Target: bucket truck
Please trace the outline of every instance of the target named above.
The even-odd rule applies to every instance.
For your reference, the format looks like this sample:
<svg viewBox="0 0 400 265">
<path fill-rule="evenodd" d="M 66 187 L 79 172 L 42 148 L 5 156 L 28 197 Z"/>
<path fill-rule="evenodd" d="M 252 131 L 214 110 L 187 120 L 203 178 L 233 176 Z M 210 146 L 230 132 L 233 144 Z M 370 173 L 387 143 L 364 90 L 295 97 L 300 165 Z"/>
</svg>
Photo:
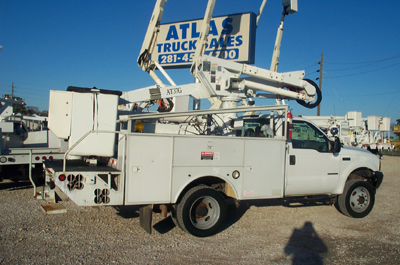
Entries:
<svg viewBox="0 0 400 265">
<path fill-rule="evenodd" d="M 140 67 L 152 77 L 157 85 L 128 92 L 109 91 L 96 89 L 70 87 L 65 91 L 50 91 L 49 128 L 60 138 L 68 142 L 68 148 L 62 161 L 45 161 L 44 166 L 46 185 L 42 190 L 38 190 L 39 197 L 48 200 L 42 207 L 46 213 L 66 211 L 57 201 L 56 191 L 60 198 L 67 197 L 80 206 L 105 206 L 140 205 L 140 225 L 151 234 L 153 209 L 158 207 L 164 217 L 169 213 L 176 226 L 197 237 L 211 236 L 219 231 L 227 216 L 227 199 L 238 201 L 261 199 L 281 199 L 289 202 L 324 194 L 331 203 L 335 203 L 344 215 L 355 218 L 366 217 L 373 209 L 376 191 L 383 179 L 378 158 L 365 150 L 342 147 L 338 138 L 331 139 L 313 123 L 303 118 L 293 118 L 286 104 L 271 106 L 255 106 L 253 98 L 257 96 L 294 99 L 310 108 L 318 105 L 321 98 L 318 87 L 311 81 L 303 79 L 304 71 L 283 73 L 203 55 L 206 40 L 215 0 L 209 0 L 191 71 L 199 82 L 185 85 L 176 85 L 157 62 L 151 58 L 166 0 L 157 0 L 138 61 Z M 174 99 L 183 96 L 190 96 L 196 99 L 209 99 L 212 105 L 209 110 L 174 111 Z M 297 12 L 297 1 L 283 1 L 284 14 Z M 151 104 L 159 104 L 158 112 L 143 113 L 142 109 Z M 155 72 L 157 67 L 171 84 L 164 85 Z"/>
<path fill-rule="evenodd" d="M 0 182 L 4 179 L 9 179 L 16 181 L 28 178 L 32 180 L 32 169 L 40 176 L 42 171 L 42 162 L 46 159 L 63 159 L 63 153 L 67 148 L 67 144 L 56 137 L 51 131 L 47 129 L 46 122 L 46 117 L 21 115 L 14 115 L 12 104 L 22 104 L 22 102 L 5 98 L 0 99 L 0 129 L 1 133 L 0 152 Z M 28 123 L 36 123 L 35 128 L 29 128 Z"/>
<path fill-rule="evenodd" d="M 339 134 L 342 144 L 349 146 L 364 148 L 380 156 L 383 150 L 393 150 L 393 145 L 386 140 L 383 135 L 386 132 L 390 132 L 390 117 L 369 116 L 366 118 L 362 118 L 362 113 L 359 111 L 350 111 L 344 116 L 304 116 L 304 118 L 312 121 L 328 133 L 328 136 L 333 136 L 329 133 L 332 128 L 336 128 L 339 130 Z"/>
</svg>

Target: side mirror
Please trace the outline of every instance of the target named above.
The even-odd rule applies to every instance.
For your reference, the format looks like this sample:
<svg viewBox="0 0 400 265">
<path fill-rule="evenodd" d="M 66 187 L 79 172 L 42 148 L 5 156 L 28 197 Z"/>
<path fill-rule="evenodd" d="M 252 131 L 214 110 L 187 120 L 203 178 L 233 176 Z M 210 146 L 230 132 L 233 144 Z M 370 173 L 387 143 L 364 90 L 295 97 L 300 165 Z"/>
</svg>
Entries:
<svg viewBox="0 0 400 265">
<path fill-rule="evenodd" d="M 333 143 L 332 153 L 339 153 L 341 149 L 341 143 L 339 138 L 337 137 L 335 137 L 335 139 Z"/>
<path fill-rule="evenodd" d="M 334 136 L 336 136 L 337 135 L 339 131 L 338 128 L 334 127 L 330 129 L 330 133 Z"/>
</svg>

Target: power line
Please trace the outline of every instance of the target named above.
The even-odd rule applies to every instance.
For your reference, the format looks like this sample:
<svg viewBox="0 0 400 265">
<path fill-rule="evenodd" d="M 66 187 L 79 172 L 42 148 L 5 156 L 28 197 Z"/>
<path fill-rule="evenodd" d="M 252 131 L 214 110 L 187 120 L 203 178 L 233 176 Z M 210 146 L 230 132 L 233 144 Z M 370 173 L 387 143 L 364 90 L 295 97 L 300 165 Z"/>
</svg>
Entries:
<svg viewBox="0 0 400 265">
<path fill-rule="evenodd" d="M 390 66 L 383 67 L 376 69 L 371 70 L 358 73 L 351 74 L 339 76 L 327 77 L 325 78 L 327 79 L 346 77 L 352 76 L 359 75 L 372 72 L 388 68 L 395 66 L 400 64 L 400 63 L 395 63 L 397 64 L 388 65 Z"/>
<path fill-rule="evenodd" d="M 356 69 L 366 67 L 373 65 L 377 64 L 376 63 L 372 63 L 370 64 L 359 66 L 348 68 L 340 69 L 326 70 L 330 72 L 337 71 L 342 71 Z"/>
<path fill-rule="evenodd" d="M 39 84 L 30 83 L 22 82 L 15 82 L 15 80 L 14 83 L 25 85 L 32 86 L 40 87 L 44 89 L 49 89 L 47 88 L 53 89 L 56 87 L 52 86 L 51 86 Z M 9 83 L 13 82 L 13 81 L 6 80 L 4 79 L 0 79 L 0 81 L 7 82 L 11 82 Z M 19 85 L 18 88 L 21 88 Z"/>
<path fill-rule="evenodd" d="M 399 89 L 396 94 L 396 96 L 393 96 L 390 102 L 387 106 L 387 107 L 382 116 L 385 116 L 386 113 L 395 99 L 397 100 L 397 95 L 400 91 Z"/>
<path fill-rule="evenodd" d="M 291 67 L 295 67 L 302 64 L 309 62 L 318 58 L 319 60 L 320 56 L 316 56 L 314 57 L 313 57 L 305 61 L 298 63 L 294 65 L 291 65 Z M 315 63 L 315 65 L 317 64 L 319 63 Z"/>
<path fill-rule="evenodd" d="M 354 96 L 355 97 L 373 96 L 387 95 L 390 94 L 396 94 L 400 92 L 400 88 L 398 91 L 390 92 L 377 93 L 371 94 L 364 94 L 366 93 L 360 94 L 341 94 L 341 96 L 352 97 Z"/>
<path fill-rule="evenodd" d="M 327 64 L 365 64 L 370 63 L 372 64 L 381 62 L 393 59 L 400 57 L 400 54 L 390 57 L 386 58 L 373 61 L 359 62 L 346 63 L 340 62 L 324 62 Z"/>
</svg>

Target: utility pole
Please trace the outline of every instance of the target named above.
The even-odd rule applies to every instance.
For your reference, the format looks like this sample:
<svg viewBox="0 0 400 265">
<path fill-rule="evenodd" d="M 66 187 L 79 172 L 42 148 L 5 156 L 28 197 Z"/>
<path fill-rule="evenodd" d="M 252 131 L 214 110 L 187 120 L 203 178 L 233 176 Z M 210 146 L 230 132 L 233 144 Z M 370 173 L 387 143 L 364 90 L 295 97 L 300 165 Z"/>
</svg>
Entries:
<svg viewBox="0 0 400 265">
<path fill-rule="evenodd" d="M 15 99 L 14 98 L 14 82 L 12 82 L 12 87 L 11 96 L 11 100 Z"/>
<path fill-rule="evenodd" d="M 322 81 L 323 65 L 324 53 L 322 53 L 321 58 L 321 60 L 319 64 L 320 64 L 319 77 L 319 87 L 321 91 L 322 94 Z M 317 108 L 317 116 L 320 116 L 320 107 L 321 103 L 320 103 Z"/>
</svg>

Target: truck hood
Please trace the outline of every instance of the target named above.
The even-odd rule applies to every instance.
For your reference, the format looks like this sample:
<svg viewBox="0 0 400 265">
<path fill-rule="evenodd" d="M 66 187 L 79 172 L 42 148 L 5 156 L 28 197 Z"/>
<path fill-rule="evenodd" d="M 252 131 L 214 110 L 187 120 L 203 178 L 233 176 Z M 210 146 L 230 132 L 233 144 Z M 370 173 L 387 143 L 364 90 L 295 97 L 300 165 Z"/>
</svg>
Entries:
<svg viewBox="0 0 400 265">
<path fill-rule="evenodd" d="M 371 152 L 365 149 L 359 148 L 358 147 L 342 146 L 340 153 L 341 156 L 343 161 L 347 158 L 350 158 L 353 162 L 356 161 L 361 165 L 365 164 L 365 166 L 370 168 L 375 171 L 379 171 L 379 166 L 380 160 L 377 155 L 372 154 Z"/>
</svg>

